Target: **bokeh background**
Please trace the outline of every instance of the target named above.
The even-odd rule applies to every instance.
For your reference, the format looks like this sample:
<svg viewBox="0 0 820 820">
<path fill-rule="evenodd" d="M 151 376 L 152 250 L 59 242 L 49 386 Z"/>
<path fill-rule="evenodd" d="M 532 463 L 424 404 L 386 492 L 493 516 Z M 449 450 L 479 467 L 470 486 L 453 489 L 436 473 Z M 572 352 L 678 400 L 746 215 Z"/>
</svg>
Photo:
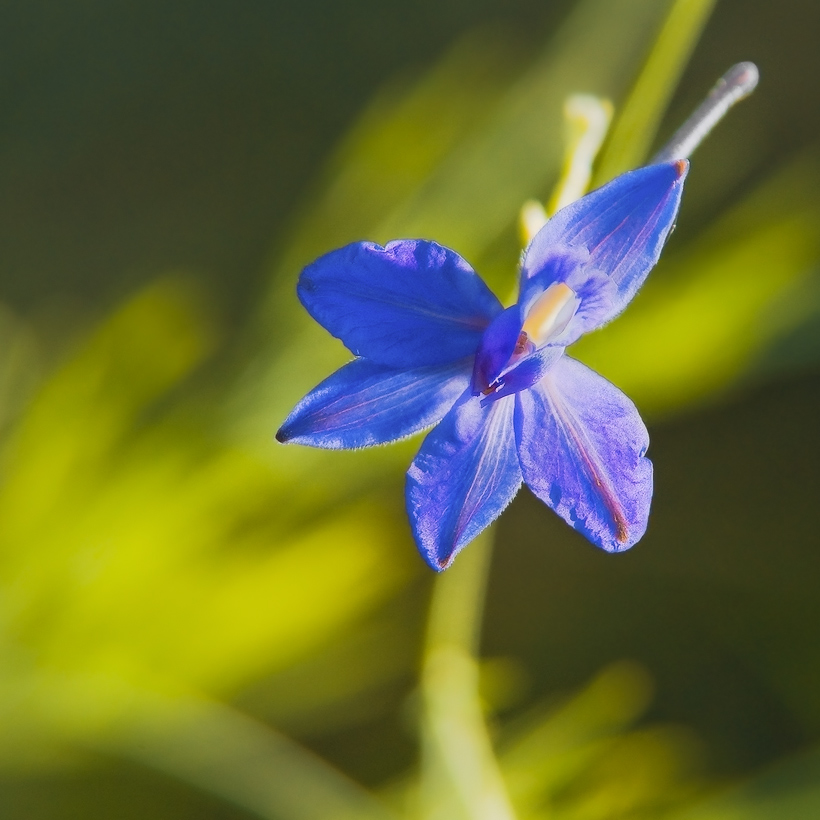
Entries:
<svg viewBox="0 0 820 820">
<path fill-rule="evenodd" d="M 349 240 L 424 236 L 448 244 L 470 260 L 504 298 L 512 291 L 520 247 L 517 210 L 527 198 L 547 199 L 562 167 L 562 101 L 576 91 L 607 96 L 622 111 L 670 11 L 705 24 L 691 51 L 667 32 L 668 73 L 636 102 L 648 144 L 659 147 L 730 64 L 750 58 L 760 66 L 762 83 L 694 156 L 679 222 L 659 267 L 625 316 L 577 346 L 576 354 L 632 395 L 649 422 L 657 490 L 648 536 L 624 556 L 599 553 L 523 491 L 497 526 L 481 642 L 480 693 L 502 770 L 520 818 L 812 818 L 820 816 L 820 545 L 816 534 L 820 401 L 820 6 L 810 0 L 687 2 L 648 0 L 441 0 L 340 2 L 17 0 L 0 8 L 0 814 L 4 818 L 322 818 L 414 815 L 424 628 L 433 579 L 415 551 L 403 513 L 403 475 L 419 440 L 359 453 L 325 453 L 275 445 L 273 433 L 295 401 L 346 358 L 342 348 L 303 314 L 293 288 L 302 264 Z M 597 182 L 622 169 L 605 145 Z"/>
</svg>

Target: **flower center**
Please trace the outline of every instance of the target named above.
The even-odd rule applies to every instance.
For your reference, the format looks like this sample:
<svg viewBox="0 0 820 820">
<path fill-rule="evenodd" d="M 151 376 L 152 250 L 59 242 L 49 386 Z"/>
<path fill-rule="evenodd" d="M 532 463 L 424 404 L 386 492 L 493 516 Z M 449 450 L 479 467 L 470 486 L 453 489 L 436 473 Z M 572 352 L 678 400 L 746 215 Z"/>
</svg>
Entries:
<svg viewBox="0 0 820 820">
<path fill-rule="evenodd" d="M 522 330 L 535 345 L 539 347 L 556 337 L 565 329 L 574 315 L 580 302 L 575 292 L 565 283 L 554 283 L 545 290 L 528 311 Z"/>
</svg>

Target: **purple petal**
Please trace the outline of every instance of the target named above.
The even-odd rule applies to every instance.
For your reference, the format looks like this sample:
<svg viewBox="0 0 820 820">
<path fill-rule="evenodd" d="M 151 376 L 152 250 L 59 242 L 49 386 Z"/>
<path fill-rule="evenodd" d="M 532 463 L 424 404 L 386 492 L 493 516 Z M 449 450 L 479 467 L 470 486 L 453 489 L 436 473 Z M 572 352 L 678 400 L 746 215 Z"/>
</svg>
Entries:
<svg viewBox="0 0 820 820">
<path fill-rule="evenodd" d="M 485 328 L 502 309 L 500 302 L 467 263 L 454 252 L 435 243 L 421 240 L 402 240 L 389 243 L 385 248 L 369 242 L 355 243 L 325 255 L 306 268 L 301 275 L 298 287 L 299 298 L 313 317 L 357 355 L 379 364 L 402 368 L 444 364 L 475 353 Z"/>
<path fill-rule="evenodd" d="M 531 290 L 543 289 L 550 270 L 556 269 L 555 253 L 565 254 L 567 249 L 581 249 L 589 254 L 587 261 L 580 266 L 581 271 L 601 271 L 617 285 L 607 308 L 596 312 L 597 327 L 615 317 L 632 298 L 658 259 L 676 217 L 688 164 L 684 159 L 673 162 L 648 166 L 623 174 L 606 185 L 564 208 L 551 218 L 533 240 L 526 252 L 522 267 L 521 282 L 522 297 L 532 298 Z"/>
<path fill-rule="evenodd" d="M 624 394 L 603 378 L 571 358 L 564 356 L 538 385 L 518 394 L 516 400 L 515 426 L 519 457 L 524 480 L 534 493 L 568 523 L 601 548 L 613 552 L 629 548 L 641 538 L 646 529 L 652 493 L 652 464 L 644 455 L 648 446 L 648 434 L 636 408 Z"/>
<path fill-rule="evenodd" d="M 614 281 L 601 271 L 590 267 L 577 272 L 567 283 L 575 292 L 580 302 L 577 312 L 567 327 L 556 341 L 568 347 L 582 335 L 599 327 L 610 319 L 613 306 L 618 300 L 618 291 Z"/>
<path fill-rule="evenodd" d="M 528 330 L 533 316 L 538 314 L 539 304 L 550 298 L 551 286 L 565 283 L 574 294 L 573 304 L 578 307 L 563 327 L 558 321 L 551 342 L 567 347 L 582 335 L 606 322 L 610 316 L 613 306 L 619 299 L 617 285 L 610 277 L 590 265 L 588 252 L 584 249 L 573 251 L 559 249 L 548 258 L 540 272 L 522 282 L 519 304 L 524 330 Z"/>
<path fill-rule="evenodd" d="M 500 374 L 516 350 L 522 323 L 520 312 L 517 306 L 512 306 L 498 315 L 484 333 L 476 356 L 471 386 L 474 394 L 477 395 L 487 390 Z"/>
<path fill-rule="evenodd" d="M 529 251 L 523 262 L 525 267 L 521 277 L 518 303 L 521 313 L 522 323 L 540 296 L 553 284 L 566 283 L 570 280 L 577 281 L 590 266 L 589 261 L 590 255 L 587 249 L 582 247 L 573 248 L 566 246 L 554 245 L 544 251 L 537 270 L 527 270 Z"/>
<path fill-rule="evenodd" d="M 495 519 L 511 501 L 521 485 L 521 473 L 516 452 L 513 425 L 514 400 L 507 398 L 482 409 L 479 399 L 466 392 L 437 427 L 429 433 L 407 474 L 406 496 L 408 512 L 416 541 L 423 557 L 434 570 L 441 570 L 449 566 L 457 553 Z"/>
<path fill-rule="evenodd" d="M 456 363 L 402 371 L 375 364 L 365 359 L 356 359 L 338 370 L 304 397 L 288 417 L 276 435 L 278 440 L 328 449 L 350 449 L 386 443 L 413 434 L 438 422 L 468 386 L 472 363 L 469 358 Z"/>
<path fill-rule="evenodd" d="M 482 401 L 486 404 L 529 388 L 545 376 L 563 355 L 564 347 L 551 345 L 540 348 L 518 362 L 501 376 L 498 387 Z"/>
</svg>

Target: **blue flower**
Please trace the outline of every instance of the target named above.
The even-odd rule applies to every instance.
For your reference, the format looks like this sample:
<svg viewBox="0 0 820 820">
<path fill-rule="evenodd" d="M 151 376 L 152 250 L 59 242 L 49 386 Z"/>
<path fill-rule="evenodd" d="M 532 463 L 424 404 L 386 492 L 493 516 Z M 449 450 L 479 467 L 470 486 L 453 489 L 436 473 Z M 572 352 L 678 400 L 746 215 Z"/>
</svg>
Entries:
<svg viewBox="0 0 820 820">
<path fill-rule="evenodd" d="M 383 247 L 367 242 L 354 243 L 323 256 L 304 270 L 298 283 L 298 297 L 314 319 L 345 344 L 356 357 L 302 398 L 276 435 L 278 440 L 331 449 L 364 447 L 394 441 L 434 425 L 407 473 L 406 507 L 418 547 L 430 567 L 440 571 L 509 504 L 523 482 L 549 507 L 597 546 L 612 552 L 633 546 L 645 532 L 652 493 L 652 464 L 645 456 L 649 435 L 632 402 L 609 382 L 564 353 L 585 332 L 597 329 L 623 311 L 655 264 L 676 217 L 688 163 L 680 160 L 630 171 L 558 212 L 536 236 L 523 255 L 518 303 L 506 309 L 459 254 L 428 240 L 398 240 Z"/>
</svg>

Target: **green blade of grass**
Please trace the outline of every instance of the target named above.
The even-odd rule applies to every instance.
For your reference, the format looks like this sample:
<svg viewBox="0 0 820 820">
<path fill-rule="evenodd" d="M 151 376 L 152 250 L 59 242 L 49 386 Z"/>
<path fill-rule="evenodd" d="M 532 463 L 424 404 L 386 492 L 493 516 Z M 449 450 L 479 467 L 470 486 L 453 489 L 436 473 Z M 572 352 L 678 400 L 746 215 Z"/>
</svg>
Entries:
<svg viewBox="0 0 820 820">
<path fill-rule="evenodd" d="M 593 187 L 597 187 L 618 175 L 641 164 L 646 158 L 663 115 L 684 69 L 717 0 L 677 0 L 672 7 L 630 95 L 617 118 L 593 181 Z"/>
</svg>

